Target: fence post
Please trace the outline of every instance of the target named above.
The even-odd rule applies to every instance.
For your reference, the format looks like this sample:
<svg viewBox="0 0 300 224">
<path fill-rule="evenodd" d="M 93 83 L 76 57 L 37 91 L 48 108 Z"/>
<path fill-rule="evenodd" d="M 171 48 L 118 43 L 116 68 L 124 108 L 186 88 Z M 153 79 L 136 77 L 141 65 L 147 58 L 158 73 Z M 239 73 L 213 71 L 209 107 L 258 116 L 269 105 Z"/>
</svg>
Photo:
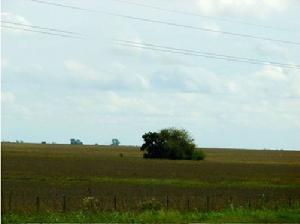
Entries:
<svg viewBox="0 0 300 224">
<path fill-rule="evenodd" d="M 66 197 L 67 196 L 63 195 L 62 200 L 62 211 L 65 212 L 66 212 Z"/>
<path fill-rule="evenodd" d="M 169 198 L 167 194 L 166 199 L 166 208 L 168 211 L 169 205 Z"/>
<path fill-rule="evenodd" d="M 261 200 L 260 205 L 261 208 L 264 208 L 265 206 L 265 194 L 263 193 L 260 200 Z"/>
<path fill-rule="evenodd" d="M 188 197 L 187 200 L 187 209 L 190 210 L 190 201 Z"/>
<path fill-rule="evenodd" d="M 275 211 L 278 211 L 278 202 L 276 202 L 275 205 Z"/>
<path fill-rule="evenodd" d="M 3 211 L 4 214 L 5 210 L 5 204 L 4 195 L 2 191 L 1 192 L 1 215 Z"/>
<path fill-rule="evenodd" d="M 36 198 L 36 212 L 39 212 L 40 210 L 40 199 L 38 195 Z"/>
<path fill-rule="evenodd" d="M 117 210 L 117 198 L 118 197 L 114 196 L 114 210 Z"/>
<path fill-rule="evenodd" d="M 249 198 L 248 203 L 248 208 L 251 209 L 251 200 Z"/>
<path fill-rule="evenodd" d="M 231 209 L 235 208 L 233 206 L 233 199 L 231 195 L 229 198 L 229 203 L 230 209 Z"/>
<path fill-rule="evenodd" d="M 90 211 L 93 211 L 94 207 L 94 198 L 91 198 L 90 201 Z"/>
<path fill-rule="evenodd" d="M 206 208 L 207 212 L 208 212 L 210 208 L 209 209 L 210 205 L 210 198 L 208 195 L 206 198 Z"/>
<path fill-rule="evenodd" d="M 269 204 L 269 196 L 267 195 L 265 196 L 264 207 L 267 208 Z"/>
<path fill-rule="evenodd" d="M 10 191 L 8 201 L 8 209 L 10 213 L 12 210 L 12 194 Z"/>
<path fill-rule="evenodd" d="M 290 195 L 288 199 L 288 205 L 290 209 L 292 206 L 292 200 Z"/>
</svg>

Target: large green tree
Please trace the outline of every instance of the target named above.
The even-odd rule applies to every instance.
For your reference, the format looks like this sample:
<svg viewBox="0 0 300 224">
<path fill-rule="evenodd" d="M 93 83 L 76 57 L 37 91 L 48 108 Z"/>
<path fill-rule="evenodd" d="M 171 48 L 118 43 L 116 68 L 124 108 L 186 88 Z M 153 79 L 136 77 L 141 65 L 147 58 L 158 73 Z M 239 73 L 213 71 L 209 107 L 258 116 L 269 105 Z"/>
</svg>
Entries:
<svg viewBox="0 0 300 224">
<path fill-rule="evenodd" d="M 196 150 L 196 146 L 194 143 L 194 141 L 186 130 L 182 129 L 170 128 L 166 128 L 168 129 L 163 129 L 159 132 L 150 132 L 146 133 L 142 136 L 144 140 L 144 144 L 142 145 L 141 150 L 144 151 L 144 158 L 155 158 L 176 159 L 183 159 L 188 160 L 192 159 L 199 160 L 204 159 L 204 154 L 202 151 Z"/>
</svg>

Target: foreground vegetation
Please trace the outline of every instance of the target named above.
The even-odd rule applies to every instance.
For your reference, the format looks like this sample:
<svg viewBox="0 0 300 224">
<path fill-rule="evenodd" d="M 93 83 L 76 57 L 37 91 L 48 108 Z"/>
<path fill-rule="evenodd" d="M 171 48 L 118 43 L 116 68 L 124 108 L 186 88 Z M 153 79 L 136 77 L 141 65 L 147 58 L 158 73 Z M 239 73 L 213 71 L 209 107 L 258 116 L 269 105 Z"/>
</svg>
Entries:
<svg viewBox="0 0 300 224">
<path fill-rule="evenodd" d="M 300 208 L 294 208 L 292 209 L 281 209 L 276 211 L 264 209 L 265 210 L 249 210 L 245 209 L 227 210 L 219 212 L 184 212 L 160 210 L 158 211 L 130 212 L 112 212 L 90 213 L 79 212 L 63 214 L 61 213 L 25 214 L 10 214 L 2 216 L 2 223 L 34 223 L 38 222 L 49 223 L 180 223 L 203 222 L 219 223 L 228 222 L 235 223 L 233 222 L 254 223 L 296 223 L 300 222 Z"/>
</svg>

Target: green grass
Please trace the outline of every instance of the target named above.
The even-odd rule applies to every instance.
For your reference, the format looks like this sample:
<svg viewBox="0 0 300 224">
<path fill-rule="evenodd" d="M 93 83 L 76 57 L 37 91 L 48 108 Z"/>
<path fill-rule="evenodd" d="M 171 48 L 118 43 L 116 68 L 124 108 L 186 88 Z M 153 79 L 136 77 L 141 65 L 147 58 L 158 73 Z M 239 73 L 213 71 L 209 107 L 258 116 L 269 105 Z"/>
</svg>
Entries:
<svg viewBox="0 0 300 224">
<path fill-rule="evenodd" d="M 32 176 L 31 175 L 18 177 L 19 176 L 7 176 L 1 179 L 6 181 L 10 180 L 17 181 L 29 181 L 38 182 L 47 181 L 53 184 L 60 184 L 65 186 L 68 185 L 92 183 L 118 184 L 122 184 L 140 186 L 169 186 L 185 188 L 187 187 L 194 188 L 199 188 L 203 187 L 207 188 L 222 187 L 245 187 L 252 188 L 250 187 L 261 188 L 281 188 L 285 189 L 289 188 L 300 189 L 300 183 L 289 184 L 285 184 L 268 181 L 241 180 L 231 181 L 224 181 L 212 182 L 197 180 L 174 179 L 142 178 L 138 178 L 106 177 L 102 176 L 102 177 L 97 176 L 93 177 L 92 176 L 86 177 L 72 177 L 64 176 L 56 177 L 36 176 Z"/>
<path fill-rule="evenodd" d="M 8 214 L 2 216 L 2 223 L 34 223 L 38 222 L 49 223 L 186 223 L 197 222 L 222 223 L 226 222 L 237 223 L 283 223 L 296 223 L 300 222 L 300 208 L 294 208 L 292 209 L 281 209 L 277 211 L 273 210 L 249 210 L 243 209 L 231 210 L 227 210 L 219 212 L 188 212 L 168 211 L 164 210 L 156 211 L 132 212 L 112 212 L 90 213 L 79 212 L 63 214 L 61 213 L 25 214 Z"/>
</svg>

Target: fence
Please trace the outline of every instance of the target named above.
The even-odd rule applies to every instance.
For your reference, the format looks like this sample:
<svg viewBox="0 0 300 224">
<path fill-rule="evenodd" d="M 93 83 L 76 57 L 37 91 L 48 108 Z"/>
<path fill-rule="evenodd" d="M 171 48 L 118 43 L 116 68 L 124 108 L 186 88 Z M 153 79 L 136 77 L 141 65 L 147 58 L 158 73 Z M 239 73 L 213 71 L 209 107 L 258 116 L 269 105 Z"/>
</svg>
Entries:
<svg viewBox="0 0 300 224">
<path fill-rule="evenodd" d="M 224 195 L 194 196 L 185 197 L 183 196 L 146 196 L 142 197 L 126 196 L 99 196 L 95 195 L 81 196 L 56 195 L 50 196 L 23 197 L 16 194 L 9 193 L 7 194 L 2 194 L 2 213 L 11 212 L 42 212 L 46 211 L 61 212 L 67 212 L 83 210 L 86 211 L 122 211 L 153 210 L 166 209 L 184 211 L 219 211 L 228 208 L 232 209 L 236 208 L 259 209 L 264 208 L 277 209 L 281 207 L 292 207 L 299 204 L 300 200 L 297 198 L 289 196 L 285 198 L 273 198 L 262 195 L 250 198 L 236 198 L 232 196 Z"/>
</svg>

